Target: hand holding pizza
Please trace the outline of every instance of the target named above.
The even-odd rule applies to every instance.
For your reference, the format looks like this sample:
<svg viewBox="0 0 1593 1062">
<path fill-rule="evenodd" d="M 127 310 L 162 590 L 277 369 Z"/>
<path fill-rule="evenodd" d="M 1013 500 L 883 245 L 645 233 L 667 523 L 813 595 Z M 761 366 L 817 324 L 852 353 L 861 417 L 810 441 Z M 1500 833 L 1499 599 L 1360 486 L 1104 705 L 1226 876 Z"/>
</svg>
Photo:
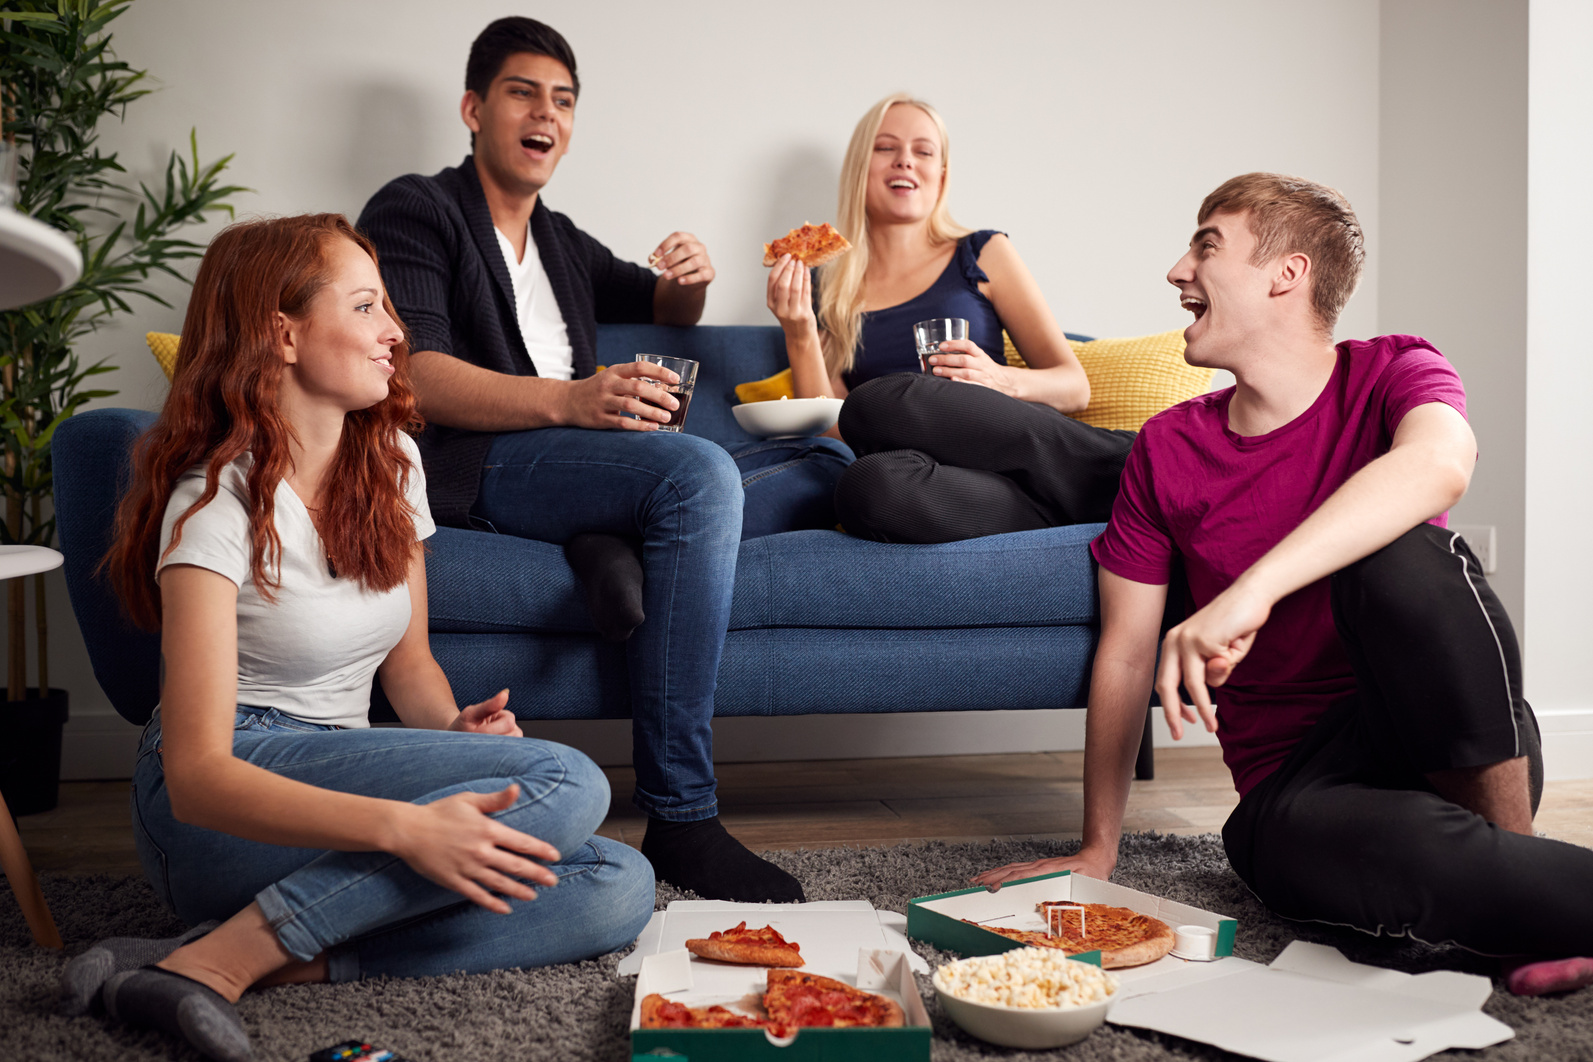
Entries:
<svg viewBox="0 0 1593 1062">
<path fill-rule="evenodd" d="M 667 236 L 649 256 L 648 264 L 658 271 L 662 279 L 674 279 L 681 286 L 705 285 L 711 282 L 716 275 L 705 246 L 691 233 L 677 231 Z"/>
<path fill-rule="evenodd" d="M 767 304 L 787 336 L 800 337 L 817 332 L 817 324 L 812 305 L 811 269 L 789 253 L 780 257 L 770 272 L 767 285 Z"/>
<path fill-rule="evenodd" d="M 941 377 L 989 387 L 1007 395 L 1015 395 L 1016 385 L 1012 367 L 998 364 L 971 340 L 947 340 L 940 344 L 941 353 L 931 355 L 928 359 L 931 373 Z"/>
</svg>

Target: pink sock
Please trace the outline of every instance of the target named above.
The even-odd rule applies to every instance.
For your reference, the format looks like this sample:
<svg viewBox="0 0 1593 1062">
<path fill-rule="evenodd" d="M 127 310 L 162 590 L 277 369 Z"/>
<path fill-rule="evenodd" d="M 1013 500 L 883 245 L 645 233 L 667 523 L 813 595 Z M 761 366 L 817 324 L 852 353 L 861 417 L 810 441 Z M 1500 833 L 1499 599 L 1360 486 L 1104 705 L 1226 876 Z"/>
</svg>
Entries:
<svg viewBox="0 0 1593 1062">
<path fill-rule="evenodd" d="M 1570 991 L 1593 983 L 1593 958 L 1573 957 L 1557 960 L 1526 962 L 1507 970 L 1506 981 L 1508 990 L 1515 995 L 1535 996 Z"/>
</svg>

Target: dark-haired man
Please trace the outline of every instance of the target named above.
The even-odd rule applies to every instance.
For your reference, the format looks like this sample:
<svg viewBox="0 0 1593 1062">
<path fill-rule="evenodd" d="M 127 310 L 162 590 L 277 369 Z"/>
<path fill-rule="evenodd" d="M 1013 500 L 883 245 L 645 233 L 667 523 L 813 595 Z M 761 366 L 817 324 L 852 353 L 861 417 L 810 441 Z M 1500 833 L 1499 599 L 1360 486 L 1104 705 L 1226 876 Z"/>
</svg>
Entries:
<svg viewBox="0 0 1593 1062">
<path fill-rule="evenodd" d="M 1445 528 L 1447 510 L 1464 495 L 1477 456 L 1460 379 L 1436 348 L 1411 335 L 1333 344 L 1333 325 L 1357 284 L 1364 256 L 1360 226 L 1348 202 L 1330 187 L 1256 172 L 1224 183 L 1203 202 L 1190 248 L 1167 276 L 1197 320 L 1185 331 L 1190 363 L 1232 370 L 1237 386 L 1181 404 L 1149 421 L 1133 446 L 1107 530 L 1091 545 L 1100 566 L 1102 629 L 1092 677 L 1085 770 L 1085 837 L 1078 855 L 1000 868 L 973 879 L 991 886 L 1036 872 L 1071 869 L 1104 879 L 1115 865 L 1133 761 L 1153 680 L 1175 739 L 1196 719 L 1216 733 L 1242 799 L 1222 832 L 1231 866 L 1268 907 L 1286 917 L 1446 943 L 1506 958 L 1510 990 L 1535 995 L 1593 982 L 1593 926 L 1593 851 L 1532 835 L 1543 767 L 1536 721 L 1521 694 L 1519 650 L 1510 623 L 1465 541 Z M 1157 665 L 1158 636 L 1174 560 L 1181 559 L 1193 615 L 1167 633 Z"/>
<path fill-rule="evenodd" d="M 713 694 L 729 611 L 741 526 L 742 476 L 727 451 L 706 439 L 656 429 L 677 403 L 647 381 L 674 379 L 662 368 L 632 361 L 595 372 L 596 322 L 697 322 L 714 270 L 704 245 L 688 232 L 670 233 L 651 256 L 661 275 L 617 258 L 540 197 L 570 143 L 579 85 L 573 53 L 561 34 L 529 18 L 504 18 L 489 25 L 472 45 L 460 114 L 472 137 L 472 155 L 456 168 L 393 180 L 369 201 L 358 223 L 377 245 L 387 288 L 412 337 L 411 371 L 428 428 L 421 441 L 433 517 L 442 525 L 479 526 L 562 545 L 583 582 L 599 633 L 627 641 L 632 696 L 637 804 L 650 818 L 642 848 L 660 878 L 708 897 L 750 901 L 800 901 L 803 890 L 793 877 L 747 850 L 718 823 L 712 757 Z M 626 539 L 642 539 L 640 565 Z"/>
</svg>

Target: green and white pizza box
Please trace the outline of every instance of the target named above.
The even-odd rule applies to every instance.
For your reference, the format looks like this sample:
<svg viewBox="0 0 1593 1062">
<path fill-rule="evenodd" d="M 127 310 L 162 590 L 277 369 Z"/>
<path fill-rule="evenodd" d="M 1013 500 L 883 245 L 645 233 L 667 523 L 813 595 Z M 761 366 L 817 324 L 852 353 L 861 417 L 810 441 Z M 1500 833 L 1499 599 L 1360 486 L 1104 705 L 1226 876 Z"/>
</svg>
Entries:
<svg viewBox="0 0 1593 1062">
<path fill-rule="evenodd" d="M 1013 882 L 994 893 L 978 888 L 921 897 L 909 902 L 908 936 L 965 955 L 997 954 L 1024 945 L 961 920 L 1021 929 L 1044 930 L 1036 905 L 1043 900 L 1108 903 L 1152 915 L 1174 926 L 1202 926 L 1214 932 L 1216 956 L 1210 961 L 1187 961 L 1172 954 L 1146 966 L 1115 970 L 1121 985 L 1106 1020 L 1113 1024 L 1161 1031 L 1269 1062 L 1414 1062 L 1450 1048 L 1480 1049 L 1512 1037 L 1513 1030 L 1480 1011 L 1493 989 L 1488 978 L 1446 970 L 1415 975 L 1353 963 L 1334 948 L 1295 940 L 1269 965 L 1234 957 L 1236 920 L 1094 878 L 1062 872 Z M 1098 951 L 1074 956 L 1099 962 Z"/>
<path fill-rule="evenodd" d="M 915 898 L 908 905 L 907 929 L 909 937 L 967 956 L 997 954 L 1025 945 L 982 927 L 986 926 L 1044 932 L 1047 926 L 1036 906 L 1043 901 L 1105 904 L 1127 908 L 1162 920 L 1175 930 L 1190 925 L 1211 931 L 1211 959 L 1187 959 L 1171 954 L 1150 964 L 1112 971 L 1126 984 L 1151 979 L 1232 955 L 1237 926 L 1235 919 L 1102 880 L 1064 871 L 1010 882 L 995 892 L 979 887 Z M 1072 957 L 1099 964 L 1099 951 L 1089 951 Z"/>
<path fill-rule="evenodd" d="M 656 913 L 617 973 L 637 976 L 630 1025 L 633 1057 L 686 1056 L 696 1062 L 928 1062 L 932 1033 L 929 1019 L 912 974 L 928 971 L 927 963 L 909 950 L 900 914 L 875 910 L 867 901 L 836 901 L 786 905 L 737 904 L 724 901 L 673 901 L 665 911 Z M 750 929 L 770 925 L 799 945 L 805 964 L 800 971 L 831 977 L 895 1000 L 904 1008 L 904 1026 L 896 1028 L 807 1028 L 784 1040 L 757 1029 L 640 1029 L 640 1001 L 652 992 L 688 1006 L 722 1005 L 738 1013 L 756 1014 L 766 985 L 767 968 L 726 964 L 699 959 L 684 949 L 684 941 L 733 927 L 744 919 Z"/>
</svg>

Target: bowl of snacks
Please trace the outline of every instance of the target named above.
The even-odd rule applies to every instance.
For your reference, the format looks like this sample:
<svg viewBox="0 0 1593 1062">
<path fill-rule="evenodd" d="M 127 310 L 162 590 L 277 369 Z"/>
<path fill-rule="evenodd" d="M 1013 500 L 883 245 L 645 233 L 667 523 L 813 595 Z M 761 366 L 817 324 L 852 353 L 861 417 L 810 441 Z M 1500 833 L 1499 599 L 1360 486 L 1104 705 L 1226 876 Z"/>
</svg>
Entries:
<svg viewBox="0 0 1593 1062">
<path fill-rule="evenodd" d="M 739 404 L 731 408 L 738 425 L 751 434 L 773 439 L 802 437 L 820 434 L 836 424 L 843 401 L 835 398 L 783 398 L 779 399 Z"/>
<path fill-rule="evenodd" d="M 974 957 L 943 965 L 934 973 L 933 984 L 941 1006 L 958 1026 L 975 1037 L 1002 1046 L 1032 1049 L 1056 1048 L 1081 1041 L 1103 1023 L 1120 985 L 1116 976 L 1091 964 L 1070 959 L 1059 950 L 1026 946 L 996 955 Z"/>
</svg>

